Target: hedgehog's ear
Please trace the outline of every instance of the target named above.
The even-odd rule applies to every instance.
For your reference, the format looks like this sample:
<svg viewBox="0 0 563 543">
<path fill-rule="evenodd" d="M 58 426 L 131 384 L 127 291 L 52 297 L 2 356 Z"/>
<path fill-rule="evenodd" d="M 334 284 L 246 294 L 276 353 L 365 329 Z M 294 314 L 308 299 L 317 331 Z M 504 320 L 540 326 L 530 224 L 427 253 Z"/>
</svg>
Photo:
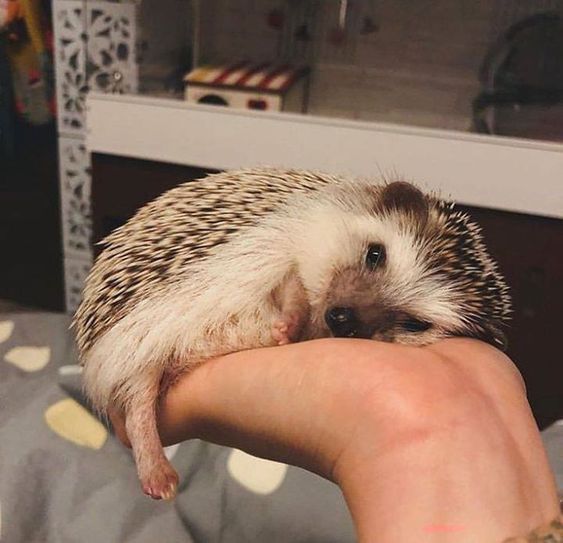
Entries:
<svg viewBox="0 0 563 543">
<path fill-rule="evenodd" d="M 390 211 L 396 210 L 410 215 L 421 224 L 421 228 L 425 225 L 428 219 L 429 210 L 428 201 L 425 195 L 417 188 L 413 185 L 409 183 L 401 181 L 397 181 L 384 186 L 380 198 L 380 209 Z"/>
</svg>

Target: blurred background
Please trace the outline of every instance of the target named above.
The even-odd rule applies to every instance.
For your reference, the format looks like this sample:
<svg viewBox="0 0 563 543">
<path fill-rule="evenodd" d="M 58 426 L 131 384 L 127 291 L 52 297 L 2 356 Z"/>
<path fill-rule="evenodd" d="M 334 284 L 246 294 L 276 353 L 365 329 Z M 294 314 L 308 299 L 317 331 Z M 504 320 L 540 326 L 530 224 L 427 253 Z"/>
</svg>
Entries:
<svg viewBox="0 0 563 543">
<path fill-rule="evenodd" d="M 95 243 L 130 217 L 139 206 L 177 183 L 223 168 L 235 151 L 217 140 L 229 117 L 219 113 L 204 118 L 218 126 L 211 160 L 171 155 L 163 138 L 191 139 L 193 149 L 206 120 L 185 127 L 122 133 L 112 140 L 111 132 L 126 121 L 120 118 L 124 102 L 119 102 L 114 113 L 87 114 L 88 96 L 118 96 L 132 104 L 140 97 L 152 103 L 217 105 L 220 110 L 245 110 L 252 120 L 258 112 L 303 115 L 303 119 L 324 118 L 328 129 L 350 119 L 373 135 L 422 129 L 424 135 L 462 141 L 466 134 L 487 134 L 490 145 L 530 145 L 537 150 L 534 160 L 549 167 L 541 174 L 555 183 L 563 139 L 563 8 L 562 0 L 234 0 L 174 0 L 119 2 L 92 0 L 2 0 L 0 12 L 0 310 L 37 309 L 72 313 L 79 303 L 83 282 L 95 255 Z M 551 390 L 559 363 L 557 332 L 562 310 L 561 231 L 563 208 L 560 185 L 510 178 L 514 174 L 495 170 L 495 186 L 486 179 L 484 187 L 465 180 L 466 166 L 454 160 L 436 186 L 466 205 L 483 225 L 489 242 L 513 288 L 516 306 L 510 353 L 525 371 L 536 415 L 543 425 L 562 413 L 562 396 Z M 366 167 L 370 174 L 392 171 L 408 174 L 409 164 L 402 158 L 387 159 L 383 148 Z M 355 173 L 361 169 L 351 149 L 349 159 L 341 158 L 339 168 Z M 418 165 L 413 177 L 434 187 L 428 173 Z M 262 140 L 257 124 L 248 127 L 247 141 Z M 137 122 L 149 119 L 149 105 L 135 109 Z M 396 156 L 414 154 L 417 144 L 395 151 Z M 292 158 L 279 152 L 280 161 L 292 166 Z M 137 142 L 152 150 L 148 153 L 134 150 Z M 474 165 L 493 171 L 484 158 Z M 510 160 L 529 160 L 523 151 Z M 511 203 L 510 196 L 517 191 L 519 202 Z M 236 167 L 248 165 L 242 157 Z M 538 364 L 539 355 L 550 362 Z"/>
<path fill-rule="evenodd" d="M 453 198 L 483 226 L 485 239 L 511 286 L 515 310 L 509 333 L 509 353 L 525 377 L 530 403 L 563 489 L 563 368 L 559 339 L 563 310 L 563 0 L 0 0 L 0 401 L 0 525 L 10 541 L 152 541 L 156 539 L 206 541 L 353 541 L 353 531 L 340 495 L 326 482 L 293 468 L 261 463 L 231 450 L 197 442 L 182 444 L 174 460 L 185 484 L 176 505 L 142 502 L 130 456 L 84 408 L 69 323 L 101 240 L 148 201 L 180 183 L 222 169 L 267 164 L 355 175 L 404 177 Z M 21 481 L 33 474 L 34 493 L 20 492 Z"/>
<path fill-rule="evenodd" d="M 41 307 L 62 310 L 62 271 L 55 100 L 53 60 L 52 7 L 50 1 L 16 2 L 0 2 L 0 246 L 2 250 L 0 277 L 0 308 L 16 307 L 20 305 Z"/>
</svg>

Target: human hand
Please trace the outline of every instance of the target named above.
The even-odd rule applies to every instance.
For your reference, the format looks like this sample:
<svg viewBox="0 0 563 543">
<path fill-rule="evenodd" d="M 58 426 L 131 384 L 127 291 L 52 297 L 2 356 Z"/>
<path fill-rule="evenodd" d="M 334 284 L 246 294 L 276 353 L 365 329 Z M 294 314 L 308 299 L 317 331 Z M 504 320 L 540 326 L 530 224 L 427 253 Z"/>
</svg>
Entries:
<svg viewBox="0 0 563 543">
<path fill-rule="evenodd" d="M 325 339 L 266 349 L 236 353 L 212 360 L 180 379 L 163 398 L 159 410 L 159 427 L 165 445 L 195 437 L 243 449 L 256 455 L 301 466 L 340 484 L 357 526 L 360 541 L 386 542 L 404 539 L 449 542 L 501 541 L 512 535 L 525 533 L 559 514 L 555 488 L 539 435 L 527 403 L 521 377 L 508 358 L 488 345 L 473 340 L 449 339 L 421 348 L 350 339 Z M 123 419 L 113 414 L 117 434 L 126 442 Z"/>
</svg>

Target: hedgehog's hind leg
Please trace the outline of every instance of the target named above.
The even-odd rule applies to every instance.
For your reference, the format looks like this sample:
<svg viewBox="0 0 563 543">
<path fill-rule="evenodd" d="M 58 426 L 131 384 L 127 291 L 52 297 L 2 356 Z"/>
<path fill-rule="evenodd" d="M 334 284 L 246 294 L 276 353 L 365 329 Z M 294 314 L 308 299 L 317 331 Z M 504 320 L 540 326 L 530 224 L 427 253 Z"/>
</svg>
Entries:
<svg viewBox="0 0 563 543">
<path fill-rule="evenodd" d="M 178 475 L 166 457 L 162 445 L 157 429 L 156 418 L 156 407 L 160 389 L 160 379 L 153 382 L 148 383 L 142 394 L 137 394 L 128 404 L 126 411 L 126 431 L 132 447 L 139 477 L 144 493 L 155 499 L 171 499 L 175 498 L 178 482 Z"/>
</svg>

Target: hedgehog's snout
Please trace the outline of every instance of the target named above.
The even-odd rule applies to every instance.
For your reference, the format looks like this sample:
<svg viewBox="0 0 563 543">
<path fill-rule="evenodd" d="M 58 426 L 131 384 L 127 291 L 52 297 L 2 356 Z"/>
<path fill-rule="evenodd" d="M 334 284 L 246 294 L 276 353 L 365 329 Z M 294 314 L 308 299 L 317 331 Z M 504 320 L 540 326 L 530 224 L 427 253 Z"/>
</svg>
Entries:
<svg viewBox="0 0 563 543">
<path fill-rule="evenodd" d="M 360 322 L 354 309 L 347 307 L 333 307 L 326 311 L 325 316 L 325 321 L 334 337 L 356 337 L 358 334 L 360 326 Z"/>
</svg>

